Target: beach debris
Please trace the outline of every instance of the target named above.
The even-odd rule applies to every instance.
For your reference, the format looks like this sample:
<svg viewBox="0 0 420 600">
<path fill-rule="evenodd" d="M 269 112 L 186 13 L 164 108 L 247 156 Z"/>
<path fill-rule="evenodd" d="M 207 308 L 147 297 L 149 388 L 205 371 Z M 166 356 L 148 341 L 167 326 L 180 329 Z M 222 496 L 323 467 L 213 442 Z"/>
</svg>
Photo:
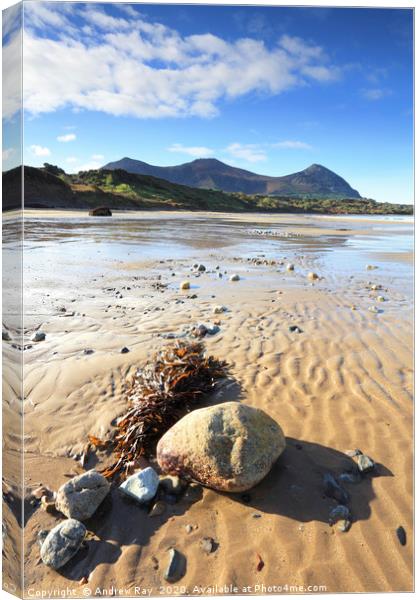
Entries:
<svg viewBox="0 0 420 600">
<path fill-rule="evenodd" d="M 157 441 L 188 410 L 214 388 L 218 381 L 227 376 L 227 363 L 204 354 L 204 346 L 197 342 L 192 343 L 178 342 L 174 345 L 167 346 L 156 355 L 155 359 L 136 374 L 127 392 L 128 412 L 119 419 L 113 444 L 116 461 L 112 466 L 104 470 L 103 474 L 108 478 L 116 474 L 126 474 L 133 462 L 141 456 L 154 454 Z"/>
<path fill-rule="evenodd" d="M 396 534 L 399 541 L 402 546 L 405 546 L 407 542 L 407 539 L 406 532 L 403 526 L 399 526 L 396 530 Z"/>
<path fill-rule="evenodd" d="M 257 572 L 259 572 L 263 569 L 265 564 L 261 556 L 257 553 L 257 567 L 256 565 Z"/>
<path fill-rule="evenodd" d="M 94 514 L 109 492 L 110 488 L 109 482 L 102 474 L 94 470 L 90 470 L 73 478 L 61 486 L 58 490 L 55 505 L 58 511 L 70 518 L 82 521 L 88 519 Z"/>
<path fill-rule="evenodd" d="M 324 491 L 326 496 L 334 499 L 340 504 L 347 505 L 350 500 L 350 496 L 348 492 L 337 482 L 334 476 L 330 473 L 326 473 L 323 479 Z"/>
<path fill-rule="evenodd" d="M 218 305 L 213 308 L 213 313 L 216 314 L 221 314 L 227 311 L 227 309 L 225 306 L 221 305 Z"/>
<path fill-rule="evenodd" d="M 368 456 L 364 454 L 360 454 L 355 457 L 356 462 L 359 470 L 362 473 L 367 473 L 375 469 L 375 462 Z"/>
<path fill-rule="evenodd" d="M 332 525 L 342 520 L 349 520 L 350 518 L 350 512 L 349 508 L 345 505 L 343 505 L 339 504 L 330 511 L 329 516 L 329 524 Z"/>
<path fill-rule="evenodd" d="M 379 295 L 378 297 L 377 295 L 377 301 L 380 302 L 385 302 L 386 300 L 384 296 Z"/>
<path fill-rule="evenodd" d="M 124 346 L 125 347 L 121 348 L 120 353 L 125 354 L 125 353 L 129 353 L 129 349 L 128 348 Z"/>
<path fill-rule="evenodd" d="M 294 333 L 303 333 L 303 331 L 299 326 L 295 325 L 292 325 L 288 327 L 289 331 L 289 332 Z"/>
<path fill-rule="evenodd" d="M 289 262 L 286 266 L 286 270 L 289 271 L 294 271 L 295 269 L 295 268 L 294 264 L 290 263 Z"/>
<path fill-rule="evenodd" d="M 178 581 L 185 575 L 186 569 L 186 557 L 175 548 L 171 548 L 168 553 L 169 553 L 169 560 L 168 565 L 164 574 L 164 579 L 170 583 L 174 583 Z"/>
<path fill-rule="evenodd" d="M 192 411 L 175 424 L 159 441 L 157 447 L 157 457 L 159 465 L 164 473 L 177 474 L 186 479 L 192 479 L 208 487 L 222 491 L 235 492 L 245 491 L 251 488 L 264 478 L 285 448 L 285 438 L 279 425 L 262 410 L 236 402 L 228 402 Z M 233 451 L 234 447 L 242 450 Z"/>
<path fill-rule="evenodd" d="M 190 282 L 187 280 L 180 282 L 180 289 L 183 290 L 189 290 L 190 288 Z"/>
<path fill-rule="evenodd" d="M 382 285 L 378 284 L 372 284 L 370 287 L 371 290 L 373 291 L 377 291 L 382 289 Z"/>
<path fill-rule="evenodd" d="M 159 485 L 168 493 L 177 496 L 181 495 L 185 491 L 188 486 L 188 482 L 184 480 L 177 476 L 167 475 L 160 477 Z"/>
<path fill-rule="evenodd" d="M 209 537 L 205 537 L 200 540 L 200 544 L 199 544 L 201 549 L 208 554 L 210 554 L 216 551 L 218 547 L 218 545 L 213 538 Z"/>
<path fill-rule="evenodd" d="M 9 332 L 7 330 L 3 330 L 2 333 L 2 340 L 5 341 L 11 341 L 11 338 Z"/>
<path fill-rule="evenodd" d="M 32 336 L 31 341 L 36 342 L 40 342 L 45 340 L 46 339 L 46 335 L 45 333 L 41 331 L 38 331 Z"/>
<path fill-rule="evenodd" d="M 41 549 L 41 558 L 44 564 L 57 570 L 66 564 L 77 552 L 81 546 L 86 534 L 86 528 L 82 523 L 75 519 L 71 518 L 63 521 L 53 528 L 44 539 Z"/>
<path fill-rule="evenodd" d="M 156 494 L 159 484 L 159 477 L 156 472 L 152 467 L 148 467 L 134 474 L 129 477 L 120 485 L 119 489 L 125 494 L 136 500 L 138 503 L 143 504 L 151 500 Z"/>
<path fill-rule="evenodd" d="M 309 272 L 307 276 L 308 279 L 311 280 L 317 280 L 319 279 L 319 275 L 317 273 L 313 272 Z"/>
<path fill-rule="evenodd" d="M 188 534 L 192 532 L 194 528 L 193 525 L 189 524 L 187 524 L 186 526 L 185 524 L 185 529 Z"/>
<path fill-rule="evenodd" d="M 234 274 L 230 276 L 230 281 L 235 282 L 235 281 L 239 281 L 240 280 L 240 276 L 238 274 Z"/>
<path fill-rule="evenodd" d="M 160 516 L 166 511 L 166 505 L 164 501 L 158 500 L 153 506 L 149 513 L 150 518 L 151 517 L 155 517 Z"/>
<path fill-rule="evenodd" d="M 205 265 L 201 264 L 196 264 L 198 265 L 194 265 L 194 267 L 197 271 L 202 272 L 206 271 L 206 269 Z"/>
<path fill-rule="evenodd" d="M 369 264 L 366 265 L 366 270 L 374 270 L 378 268 L 377 266 Z"/>
<path fill-rule="evenodd" d="M 94 350 L 90 348 L 86 349 L 84 349 L 84 355 L 90 355 L 94 353 Z"/>
<path fill-rule="evenodd" d="M 377 307 L 372 305 L 372 306 L 369 307 L 368 310 L 373 313 L 377 313 L 379 312 L 377 308 Z"/>
</svg>

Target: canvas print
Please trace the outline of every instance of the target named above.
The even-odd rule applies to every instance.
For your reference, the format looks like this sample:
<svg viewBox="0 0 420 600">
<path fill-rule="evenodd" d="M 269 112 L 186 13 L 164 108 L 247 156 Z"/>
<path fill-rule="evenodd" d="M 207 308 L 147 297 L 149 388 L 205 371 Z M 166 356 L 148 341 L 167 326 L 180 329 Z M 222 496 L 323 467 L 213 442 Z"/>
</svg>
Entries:
<svg viewBox="0 0 420 600">
<path fill-rule="evenodd" d="M 3 590 L 24 598 L 51 598 L 213 596 L 413 591 L 413 7 L 309 7 L 33 1 L 16 4 L 3 11 Z"/>
</svg>

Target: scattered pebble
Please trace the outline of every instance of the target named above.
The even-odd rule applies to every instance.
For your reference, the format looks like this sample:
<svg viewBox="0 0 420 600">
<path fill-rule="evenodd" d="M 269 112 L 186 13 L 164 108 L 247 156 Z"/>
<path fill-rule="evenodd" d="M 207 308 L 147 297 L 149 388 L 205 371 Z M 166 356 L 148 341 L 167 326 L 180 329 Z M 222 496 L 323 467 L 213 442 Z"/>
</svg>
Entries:
<svg viewBox="0 0 420 600">
<path fill-rule="evenodd" d="M 203 264 L 199 264 L 196 268 L 197 271 L 202 272 L 206 271 L 206 267 Z"/>
<path fill-rule="evenodd" d="M 240 280 L 240 276 L 238 274 L 234 274 L 230 276 L 230 281 L 235 282 L 233 281 L 238 281 Z"/>
<path fill-rule="evenodd" d="M 40 342 L 45 340 L 46 338 L 46 334 L 43 332 L 39 331 L 35 333 L 31 339 L 34 342 Z"/>
<path fill-rule="evenodd" d="M 356 456 L 356 461 L 358 468 L 361 473 L 366 473 L 371 471 L 375 469 L 375 462 L 368 456 L 364 454 L 361 454 Z"/>
<path fill-rule="evenodd" d="M 337 529 L 343 533 L 349 531 L 349 530 L 351 527 L 351 520 L 347 519 L 348 520 L 339 520 L 336 524 Z"/>
<path fill-rule="evenodd" d="M 294 333 L 303 333 L 303 331 L 299 326 L 295 325 L 291 325 L 290 327 L 289 325 L 289 332 Z"/>
<path fill-rule="evenodd" d="M 368 264 L 367 266 L 366 264 L 366 270 L 374 270 L 378 268 L 377 266 Z"/>
<path fill-rule="evenodd" d="M 49 533 L 49 531 L 44 529 L 43 529 L 39 531 L 37 535 L 37 542 L 41 548 L 45 540 Z"/>
<path fill-rule="evenodd" d="M 152 467 L 148 467 L 132 475 L 123 482 L 118 488 L 125 494 L 134 499 L 141 504 L 148 502 L 155 496 L 159 485 L 159 477 Z"/>
<path fill-rule="evenodd" d="M 188 281 L 183 281 L 182 283 L 181 281 L 180 288 L 182 290 L 186 290 L 190 289 L 190 282 Z"/>
<path fill-rule="evenodd" d="M 94 470 L 90 470 L 73 478 L 61 486 L 58 491 L 55 505 L 58 511 L 70 518 L 82 521 L 90 518 L 96 511 L 110 491 L 110 485 L 107 479 L 100 473 Z"/>
<path fill-rule="evenodd" d="M 331 510 L 329 514 L 329 521 L 330 525 L 332 525 L 342 520 L 349 520 L 350 518 L 350 512 L 349 508 L 345 505 L 338 505 Z"/>
<path fill-rule="evenodd" d="M 355 457 L 359 455 L 361 455 L 364 453 L 359 449 L 355 449 L 353 450 L 349 450 L 345 451 L 345 454 L 350 457 Z"/>
<path fill-rule="evenodd" d="M 377 299 L 378 302 L 385 302 L 385 297 L 381 296 L 378 296 Z"/>
<path fill-rule="evenodd" d="M 94 350 L 92 349 L 85 349 L 84 352 L 85 355 L 90 355 L 94 353 Z"/>
<path fill-rule="evenodd" d="M 160 478 L 160 482 L 159 485 L 167 492 L 171 494 L 179 495 L 183 493 L 188 486 L 188 483 L 184 480 L 177 476 L 166 475 Z"/>
<path fill-rule="evenodd" d="M 129 349 L 128 348 L 124 346 L 120 351 L 120 353 L 125 354 L 125 353 L 129 353 Z"/>
<path fill-rule="evenodd" d="M 200 548 L 206 552 L 208 554 L 212 553 L 216 550 L 217 550 L 218 545 L 213 538 L 209 537 L 205 537 L 201 539 L 200 544 Z"/>
<path fill-rule="evenodd" d="M 174 583 L 181 579 L 185 575 L 186 569 L 186 559 L 184 555 L 174 548 L 169 549 L 169 560 L 167 568 L 164 574 L 164 579 L 170 583 Z"/>
<path fill-rule="evenodd" d="M 54 569 L 58 569 L 65 565 L 77 552 L 81 546 L 86 534 L 86 527 L 76 519 L 67 519 L 59 524 L 51 530 L 45 538 L 41 548 L 41 558 L 44 564 Z"/>
<path fill-rule="evenodd" d="M 191 524 L 187 524 L 185 527 L 185 529 L 188 534 L 192 532 L 193 530 L 193 526 Z"/>
<path fill-rule="evenodd" d="M 288 265 L 287 263 L 286 270 L 289 271 L 294 271 L 295 269 L 295 268 L 294 264 L 289 263 Z"/>
<path fill-rule="evenodd" d="M 314 272 L 309 272 L 307 276 L 308 279 L 313 280 L 318 280 L 319 278 L 318 274 Z"/>
<path fill-rule="evenodd" d="M 225 306 L 221 305 L 218 305 L 213 308 L 213 313 L 216 314 L 221 314 L 225 312 L 227 310 Z"/>
<path fill-rule="evenodd" d="M 2 340 L 5 341 L 11 341 L 11 338 L 9 332 L 5 330 L 3 330 L 2 333 Z"/>
<path fill-rule="evenodd" d="M 399 526 L 396 530 L 396 534 L 399 541 L 402 546 L 405 546 L 407 541 L 406 531 L 405 530 L 403 526 Z"/>
<path fill-rule="evenodd" d="M 370 306 L 368 309 L 369 311 L 373 313 L 377 313 L 379 312 L 376 306 Z"/>
</svg>

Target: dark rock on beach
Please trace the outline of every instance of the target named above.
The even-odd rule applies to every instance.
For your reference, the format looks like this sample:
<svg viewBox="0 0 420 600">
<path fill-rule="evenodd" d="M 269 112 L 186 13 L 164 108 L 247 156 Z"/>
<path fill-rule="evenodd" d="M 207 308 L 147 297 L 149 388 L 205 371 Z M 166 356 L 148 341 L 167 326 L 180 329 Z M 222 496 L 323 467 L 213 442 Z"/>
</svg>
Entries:
<svg viewBox="0 0 420 600">
<path fill-rule="evenodd" d="M 89 216 L 112 216 L 112 211 L 107 207 L 97 207 L 90 210 L 89 211 Z"/>
<path fill-rule="evenodd" d="M 164 579 L 170 583 L 174 583 L 181 579 L 185 575 L 186 569 L 186 560 L 185 556 L 175 549 L 173 548 L 169 550 L 169 560 L 167 568 L 164 574 Z"/>
</svg>

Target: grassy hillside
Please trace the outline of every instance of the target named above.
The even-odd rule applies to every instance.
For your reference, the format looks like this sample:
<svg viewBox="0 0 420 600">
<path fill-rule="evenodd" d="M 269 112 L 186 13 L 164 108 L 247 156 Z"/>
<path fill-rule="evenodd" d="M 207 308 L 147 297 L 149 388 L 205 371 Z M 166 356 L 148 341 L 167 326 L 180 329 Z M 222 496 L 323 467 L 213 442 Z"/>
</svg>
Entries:
<svg viewBox="0 0 420 600">
<path fill-rule="evenodd" d="M 336 199 L 308 198 L 302 199 L 276 196 L 250 195 L 195 188 L 173 183 L 150 176 L 133 174 L 120 170 L 93 170 L 71 175 L 52 165 L 47 165 L 42 169 L 24 167 L 25 199 L 25 208 L 88 209 L 104 205 L 114 210 L 196 210 L 238 212 L 313 213 L 328 214 L 413 214 L 413 207 L 408 205 L 392 204 L 381 204 L 369 199 Z M 21 177 L 21 169 L 17 168 L 3 174 L 3 211 L 19 204 Z"/>
</svg>

